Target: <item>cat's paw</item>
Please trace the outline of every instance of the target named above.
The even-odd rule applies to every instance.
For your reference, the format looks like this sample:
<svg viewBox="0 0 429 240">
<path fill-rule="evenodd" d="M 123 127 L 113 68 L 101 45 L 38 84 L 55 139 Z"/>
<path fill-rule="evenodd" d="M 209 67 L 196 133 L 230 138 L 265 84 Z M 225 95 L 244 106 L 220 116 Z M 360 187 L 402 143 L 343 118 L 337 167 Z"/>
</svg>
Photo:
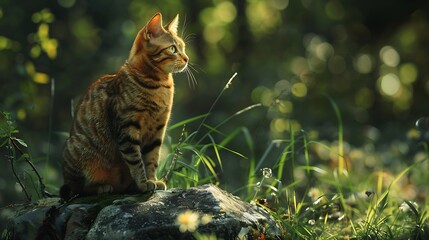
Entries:
<svg viewBox="0 0 429 240">
<path fill-rule="evenodd" d="M 156 190 L 166 190 L 167 188 L 166 184 L 162 181 L 154 181 L 156 185 Z"/>
<path fill-rule="evenodd" d="M 152 191 L 156 190 L 156 185 L 154 181 L 149 180 L 145 182 L 138 185 L 138 187 L 142 193 L 150 192 L 154 192 Z"/>
<path fill-rule="evenodd" d="M 166 188 L 167 188 L 165 183 L 161 181 L 149 180 L 147 181 L 139 186 L 138 186 L 141 192 L 144 193 L 148 192 L 152 192 L 156 190 L 166 190 Z"/>
<path fill-rule="evenodd" d="M 96 190 L 98 194 L 105 193 L 112 193 L 113 191 L 113 187 L 110 185 L 101 185 L 97 187 Z"/>
</svg>

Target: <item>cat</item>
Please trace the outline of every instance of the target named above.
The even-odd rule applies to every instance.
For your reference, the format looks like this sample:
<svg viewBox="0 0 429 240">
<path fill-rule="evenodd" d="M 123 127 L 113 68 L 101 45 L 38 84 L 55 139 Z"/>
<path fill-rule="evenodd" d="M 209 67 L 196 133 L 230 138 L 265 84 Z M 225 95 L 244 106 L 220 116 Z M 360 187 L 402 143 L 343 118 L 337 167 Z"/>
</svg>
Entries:
<svg viewBox="0 0 429 240">
<path fill-rule="evenodd" d="M 63 166 L 64 184 L 60 191 L 60 196 L 64 199 L 69 199 L 74 196 L 84 196 L 107 192 L 112 193 L 150 192 L 159 189 L 166 189 L 165 183 L 156 179 L 156 171 L 158 164 L 160 147 L 163 141 L 173 104 L 174 85 L 172 73 L 182 72 L 187 68 L 189 59 L 185 52 L 185 42 L 177 35 L 178 21 L 178 15 L 166 25 L 162 26 L 162 15 L 158 12 L 151 19 L 137 34 L 128 57 L 125 63 L 116 74 L 103 76 L 92 84 L 82 97 L 75 113 L 70 135 L 66 142 L 63 153 Z"/>
</svg>

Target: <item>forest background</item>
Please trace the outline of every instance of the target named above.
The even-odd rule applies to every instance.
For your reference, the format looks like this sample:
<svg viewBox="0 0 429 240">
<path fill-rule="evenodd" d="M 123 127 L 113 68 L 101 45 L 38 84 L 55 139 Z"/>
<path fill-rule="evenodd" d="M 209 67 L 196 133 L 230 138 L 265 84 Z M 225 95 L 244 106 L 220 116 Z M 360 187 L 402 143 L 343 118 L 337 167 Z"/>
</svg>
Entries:
<svg viewBox="0 0 429 240">
<path fill-rule="evenodd" d="M 250 151 L 244 139 L 235 139 L 227 145 L 244 156 L 266 161 L 260 167 L 272 167 L 275 163 L 265 160 L 282 153 L 284 145 L 271 143 L 299 135 L 324 144 L 331 150 L 315 145 L 309 150 L 311 164 L 326 170 L 337 168 L 338 158 L 333 149 L 338 148 L 338 136 L 342 135 L 343 152 L 348 164 L 347 169 L 362 179 L 372 179 L 377 174 L 384 174 L 386 183 L 405 168 L 427 156 L 420 146 L 424 133 L 415 129 L 416 120 L 429 114 L 427 103 L 429 95 L 429 1 L 388 1 L 352 0 L 238 0 L 152 1 L 130 0 L 117 1 L 95 0 L 69 0 L 47 1 L 0 0 L 0 110 L 10 113 L 20 131 L 16 135 L 27 143 L 29 152 L 50 192 L 56 192 L 61 184 L 61 151 L 71 125 L 71 105 L 87 87 L 101 75 L 113 73 L 124 63 L 137 31 L 159 10 L 166 21 L 180 13 L 180 30 L 187 41 L 187 51 L 198 83 L 194 88 L 188 81 L 186 74 L 175 74 L 176 92 L 171 125 L 207 113 L 233 73 L 238 73 L 212 110 L 205 123 L 210 126 L 215 126 L 246 107 L 257 106 L 236 116 L 217 129 L 219 139 L 238 128 L 246 129 L 255 146 Z M 222 169 L 217 166 L 218 182 L 228 190 L 237 191 L 247 183 L 249 165 L 245 158 L 227 152 L 223 154 Z M 10 169 L 7 148 L 0 149 L 0 207 L 26 199 Z M 401 183 L 399 192 L 403 198 L 424 202 L 428 193 L 427 176 L 409 174 Z M 182 131 L 179 127 L 168 132 L 169 144 L 178 143 Z M 318 184 L 308 179 L 296 169 L 294 180 L 306 186 Z M 16 167 L 24 182 L 32 170 L 22 170 L 27 165 L 22 161 Z M 195 121 L 186 125 L 186 131 L 190 133 L 196 130 L 199 122 Z M 376 188 L 371 182 L 365 182 L 361 190 Z M 296 151 L 297 161 L 303 161 L 303 152 Z M 342 116 L 340 125 L 334 105 Z M 282 180 L 285 185 L 291 182 L 286 175 Z M 429 170 L 427 160 L 421 168 Z"/>
</svg>

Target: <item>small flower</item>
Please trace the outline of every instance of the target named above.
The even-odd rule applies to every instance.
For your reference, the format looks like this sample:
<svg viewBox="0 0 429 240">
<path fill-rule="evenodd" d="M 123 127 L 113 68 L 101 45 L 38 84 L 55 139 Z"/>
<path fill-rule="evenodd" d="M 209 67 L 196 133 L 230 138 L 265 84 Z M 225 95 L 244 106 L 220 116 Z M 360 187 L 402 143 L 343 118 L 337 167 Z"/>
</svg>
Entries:
<svg viewBox="0 0 429 240">
<path fill-rule="evenodd" d="M 321 193 L 319 189 L 314 187 L 312 187 L 308 192 L 308 196 L 313 200 L 311 201 L 315 201 L 319 199 L 320 199 Z"/>
<path fill-rule="evenodd" d="M 212 215 L 208 214 L 204 214 L 201 218 L 200 220 L 202 225 L 205 225 L 211 222 L 213 218 L 212 219 Z"/>
<path fill-rule="evenodd" d="M 408 212 L 410 209 L 411 211 L 411 209 L 408 203 L 409 203 L 412 204 L 416 210 L 419 207 L 417 203 L 415 202 L 410 201 L 407 203 L 405 202 L 404 202 L 400 205 L 399 210 L 403 212 Z"/>
<path fill-rule="evenodd" d="M 180 232 L 184 233 L 185 232 L 193 232 L 198 228 L 199 224 L 199 214 L 190 210 L 188 210 L 178 215 L 176 222 L 179 226 L 179 228 Z"/>
<path fill-rule="evenodd" d="M 310 219 L 309 221 L 308 219 L 308 224 L 311 225 L 315 225 L 316 221 L 314 219 Z"/>
<path fill-rule="evenodd" d="M 257 182 L 254 186 L 254 189 L 257 193 L 261 188 L 261 182 Z"/>
<path fill-rule="evenodd" d="M 271 178 L 272 176 L 272 169 L 268 168 L 263 168 L 262 171 L 262 175 L 263 173 L 264 178 Z"/>
</svg>

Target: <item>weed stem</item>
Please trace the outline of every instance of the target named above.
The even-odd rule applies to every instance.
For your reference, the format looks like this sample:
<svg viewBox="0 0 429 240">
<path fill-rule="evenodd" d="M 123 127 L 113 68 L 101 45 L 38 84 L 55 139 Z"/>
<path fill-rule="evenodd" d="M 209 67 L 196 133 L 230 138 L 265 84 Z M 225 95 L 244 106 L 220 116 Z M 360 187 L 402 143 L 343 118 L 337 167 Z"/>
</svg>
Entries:
<svg viewBox="0 0 429 240">
<path fill-rule="evenodd" d="M 10 157 L 11 168 L 14 175 L 18 182 L 18 183 L 26 196 L 27 201 L 31 202 L 31 197 L 28 193 L 25 187 L 21 181 L 17 173 L 16 172 L 14 165 L 14 161 L 16 158 L 15 146 L 16 146 L 12 137 L 9 138 Z"/>
<path fill-rule="evenodd" d="M 198 133 L 199 132 L 201 128 L 204 124 L 207 118 L 220 98 L 223 94 L 225 90 L 229 88 L 232 83 L 233 79 L 237 76 L 237 72 L 235 72 L 228 81 L 227 83 L 215 100 L 211 106 L 208 112 L 201 122 L 196 131 L 196 133 Z M 193 139 L 194 139 L 197 134 L 196 134 L 195 134 L 191 141 L 191 143 Z"/>
</svg>

